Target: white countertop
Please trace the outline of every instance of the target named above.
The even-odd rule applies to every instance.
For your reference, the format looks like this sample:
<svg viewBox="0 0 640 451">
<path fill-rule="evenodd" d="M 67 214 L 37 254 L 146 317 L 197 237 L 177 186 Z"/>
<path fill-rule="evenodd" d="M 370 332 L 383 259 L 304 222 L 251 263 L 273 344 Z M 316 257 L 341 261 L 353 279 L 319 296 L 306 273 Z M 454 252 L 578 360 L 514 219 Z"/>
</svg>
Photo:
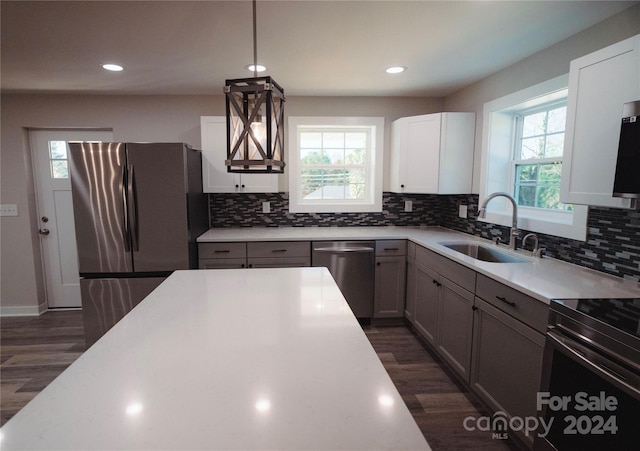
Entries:
<svg viewBox="0 0 640 451">
<path fill-rule="evenodd" d="M 444 247 L 440 242 L 471 241 L 494 246 L 490 241 L 471 235 L 439 227 L 287 227 L 270 228 L 253 227 L 249 228 L 222 228 L 210 229 L 198 238 L 198 242 L 271 241 L 344 240 L 406 239 L 438 253 L 548 304 L 553 298 L 591 298 L 640 297 L 640 284 L 576 265 L 549 258 L 536 259 L 521 251 L 516 254 L 526 259 L 526 263 L 494 263 L 477 260 Z M 505 246 L 499 246 L 500 250 L 507 253 L 512 252 Z"/>
<path fill-rule="evenodd" d="M 183 450 L 241 449 L 316 450 L 430 449 L 425 439 L 326 268 L 177 271 L 68 368 L 2 428 L 1 449 L 80 450 L 110 449 Z"/>
</svg>

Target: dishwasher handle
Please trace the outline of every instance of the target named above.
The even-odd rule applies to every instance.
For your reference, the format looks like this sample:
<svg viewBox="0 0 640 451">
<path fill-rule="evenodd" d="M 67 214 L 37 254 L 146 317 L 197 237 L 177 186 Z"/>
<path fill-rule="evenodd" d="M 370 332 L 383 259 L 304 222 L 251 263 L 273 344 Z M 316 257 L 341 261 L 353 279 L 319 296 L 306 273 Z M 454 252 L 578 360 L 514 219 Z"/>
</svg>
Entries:
<svg viewBox="0 0 640 451">
<path fill-rule="evenodd" d="M 375 249 L 372 247 L 346 247 L 342 248 L 328 247 L 323 247 L 319 248 L 314 248 L 313 250 L 314 252 L 333 253 L 365 253 L 374 252 Z"/>
</svg>

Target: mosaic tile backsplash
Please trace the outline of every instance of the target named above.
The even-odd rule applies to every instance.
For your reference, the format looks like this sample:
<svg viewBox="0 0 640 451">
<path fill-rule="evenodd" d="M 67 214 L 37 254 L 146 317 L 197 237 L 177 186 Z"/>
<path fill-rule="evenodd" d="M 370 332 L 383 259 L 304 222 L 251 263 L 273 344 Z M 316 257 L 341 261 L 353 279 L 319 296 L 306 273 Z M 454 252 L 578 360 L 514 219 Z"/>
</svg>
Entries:
<svg viewBox="0 0 640 451">
<path fill-rule="evenodd" d="M 372 226 L 440 226 L 489 239 L 499 237 L 506 243 L 509 239 L 509 228 L 476 221 L 479 199 L 478 195 L 407 195 L 387 192 L 383 194 L 383 211 L 379 213 L 343 213 L 293 214 L 288 211 L 288 193 L 232 194 L 209 194 L 211 227 L 287 227 Z M 545 255 L 603 272 L 635 281 L 640 281 L 640 211 L 593 207 L 589 208 L 587 242 L 539 234 L 540 247 L 546 248 Z M 468 205 L 468 219 L 458 217 L 458 205 Z M 404 212 L 405 199 L 413 202 L 413 212 Z M 270 202 L 271 213 L 262 213 L 262 204 L 266 201 Z M 521 238 L 528 232 L 523 230 Z"/>
</svg>

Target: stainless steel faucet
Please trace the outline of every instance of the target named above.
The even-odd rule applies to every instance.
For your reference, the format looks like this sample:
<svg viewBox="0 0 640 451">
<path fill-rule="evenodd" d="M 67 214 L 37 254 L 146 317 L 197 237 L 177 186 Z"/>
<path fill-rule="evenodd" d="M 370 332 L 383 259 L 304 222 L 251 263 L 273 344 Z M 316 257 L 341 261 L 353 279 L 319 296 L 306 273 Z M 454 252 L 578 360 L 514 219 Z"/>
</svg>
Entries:
<svg viewBox="0 0 640 451">
<path fill-rule="evenodd" d="M 514 198 L 510 194 L 503 192 L 496 192 L 491 194 L 486 198 L 484 200 L 478 211 L 478 218 L 486 218 L 486 207 L 489 201 L 496 197 L 504 197 L 510 200 L 512 204 L 513 208 L 512 215 L 512 226 L 510 232 L 510 236 L 509 247 L 514 250 L 516 249 L 517 237 L 521 234 L 517 227 L 517 204 Z"/>
<path fill-rule="evenodd" d="M 539 240 L 537 235 L 533 233 L 528 233 L 530 234 L 525 235 L 522 240 L 522 248 L 524 249 L 526 241 L 530 238 L 534 240 L 534 246 L 532 250 L 532 254 L 534 257 L 541 258 L 542 254 L 545 250 L 544 248 L 539 248 Z"/>
</svg>

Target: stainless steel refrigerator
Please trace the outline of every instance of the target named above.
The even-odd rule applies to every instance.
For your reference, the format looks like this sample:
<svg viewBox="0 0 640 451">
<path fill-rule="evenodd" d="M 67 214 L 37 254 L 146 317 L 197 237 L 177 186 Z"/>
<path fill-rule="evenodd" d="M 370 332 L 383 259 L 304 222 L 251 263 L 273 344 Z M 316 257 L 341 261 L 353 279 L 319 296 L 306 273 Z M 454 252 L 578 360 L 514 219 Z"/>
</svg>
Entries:
<svg viewBox="0 0 640 451">
<path fill-rule="evenodd" d="M 197 236 L 205 231 L 208 225 L 207 201 L 202 191 L 201 152 L 180 143 L 70 143 L 70 172 L 75 223 L 83 314 L 87 348 L 95 342 L 176 269 L 197 269 Z"/>
</svg>

